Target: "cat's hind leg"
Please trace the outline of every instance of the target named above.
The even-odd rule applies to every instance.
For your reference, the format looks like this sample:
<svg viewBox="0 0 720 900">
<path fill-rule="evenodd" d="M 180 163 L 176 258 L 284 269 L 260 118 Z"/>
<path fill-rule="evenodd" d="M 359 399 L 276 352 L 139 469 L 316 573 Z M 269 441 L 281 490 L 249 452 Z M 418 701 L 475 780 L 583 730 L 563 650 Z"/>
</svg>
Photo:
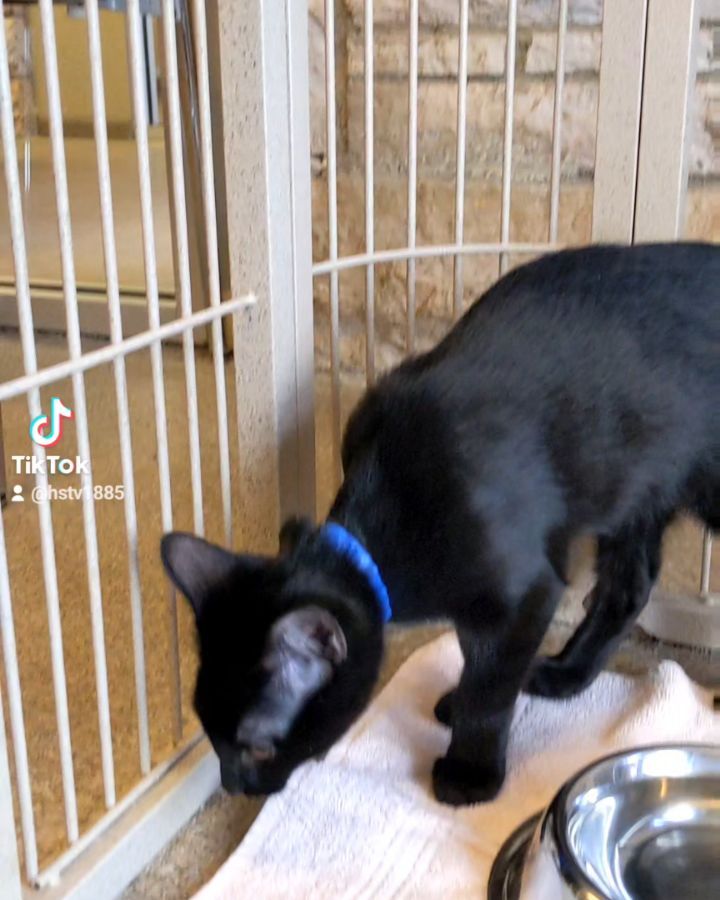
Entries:
<svg viewBox="0 0 720 900">
<path fill-rule="evenodd" d="M 613 536 L 599 538 L 598 545 L 597 579 L 586 616 L 559 655 L 538 660 L 526 689 L 530 693 L 549 698 L 562 698 L 574 695 L 585 689 L 600 672 L 627 633 L 646 604 L 660 568 L 662 535 L 668 518 L 655 516 L 635 521 L 619 529 Z"/>
<path fill-rule="evenodd" d="M 720 533 L 720 471 L 717 471 L 715 479 L 708 479 L 697 494 L 692 507 L 697 516 L 704 522 L 711 531 Z M 717 469 L 720 470 L 719 463 Z"/>
</svg>

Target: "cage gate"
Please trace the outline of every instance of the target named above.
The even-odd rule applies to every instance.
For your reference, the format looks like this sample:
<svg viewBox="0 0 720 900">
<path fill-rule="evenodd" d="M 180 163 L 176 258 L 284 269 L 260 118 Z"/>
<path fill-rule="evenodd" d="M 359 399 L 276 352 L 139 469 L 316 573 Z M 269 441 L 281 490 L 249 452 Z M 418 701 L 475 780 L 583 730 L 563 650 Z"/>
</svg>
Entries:
<svg viewBox="0 0 720 900">
<path fill-rule="evenodd" d="M 329 496 L 339 480 L 341 427 L 351 401 L 345 376 L 356 366 L 371 384 L 380 369 L 435 339 L 426 311 L 435 302 L 454 320 L 479 286 L 526 258 L 572 242 L 670 239 L 684 235 L 699 38 L 720 8 L 690 0 L 609 0 L 587 4 L 559 0 L 541 22 L 545 59 L 534 82 L 526 33 L 538 23 L 518 0 L 494 4 L 491 33 L 481 32 L 474 3 L 460 0 L 439 25 L 418 0 L 409 0 L 398 21 L 396 4 L 356 0 L 299 0 L 88 1 L 69 4 L 84 12 L 92 106 L 92 132 L 104 270 L 100 312 L 87 313 L 75 259 L 54 9 L 51 0 L 40 0 L 38 11 L 48 109 L 48 161 L 62 277 L 51 316 L 47 288 L 32 281 L 28 208 L 19 173 L 8 42 L 0 33 L 0 110 L 14 277 L 0 321 L 19 327 L 20 353 L 8 342 L 1 352 L 18 363 L 0 367 L 8 500 L 15 485 L 37 490 L 37 563 L 18 560 L 18 536 L 27 526 L 28 505 L 8 503 L 0 513 L 0 626 L 4 667 L 0 715 L 0 882 L 7 898 L 116 896 L 218 786 L 217 766 L 189 711 L 192 667 L 175 601 L 150 550 L 165 530 L 179 526 L 251 549 L 273 550 L 281 517 L 296 512 L 315 515 L 317 490 Z M 129 302 L 120 280 L 128 249 L 118 228 L 114 146 L 109 139 L 101 16 L 125 15 L 138 201 L 134 224 L 142 233 L 143 303 Z M 78 474 L 81 578 L 69 588 L 64 567 L 71 524 L 62 504 L 48 496 L 60 478 L 43 473 L 46 449 L 27 440 L 27 428 L 60 393 L 74 413 L 74 454 L 93 463 Z M 174 283 L 172 297 L 160 285 L 153 137 L 147 86 L 147 15 L 157 27 Z M 597 120 L 590 163 L 574 160 L 564 133 L 587 78 L 573 56 L 583 40 L 598 46 Z M 535 152 L 548 157 L 541 228 L 522 229 L 512 218 L 519 176 Z M 424 203 L 450 131 L 453 176 L 438 187 L 453 197 L 447 231 L 433 230 Z M 710 537 L 702 545 L 697 603 L 688 606 L 705 635 L 717 626 Z M 518 120 L 535 107 L 539 82 L 551 87 L 549 144 L 525 147 L 518 138 Z M 563 190 L 590 165 L 592 173 L 591 221 L 585 234 L 564 216 Z M 46 840 L 45 756 L 56 770 L 62 840 Z M 674 614 L 676 595 L 667 591 L 648 607 L 644 626 L 662 636 Z M 72 737 L 89 714 L 74 695 L 88 667 L 94 732 L 81 745 Z M 93 491 L 109 473 L 123 489 L 113 518 Z M 86 656 L 69 647 L 79 603 L 86 609 Z M 402 122 L 379 118 L 397 99 L 396 63 L 407 88 Z M 94 452 L 100 428 L 116 435 L 112 466 Z M 41 318 L 61 322 L 65 344 L 36 338 Z M 358 313 L 359 353 L 341 329 L 341 297 L 349 320 Z M 384 237 L 379 226 L 392 205 L 403 207 L 401 228 Z M 447 84 L 454 90 L 450 126 L 429 141 L 434 119 L 448 113 Z M 42 619 L 30 594 L 40 566 L 46 607 Z M 18 454 L 34 458 L 28 475 L 6 465 Z M 485 167 L 492 171 L 491 203 L 477 186 Z M 31 662 L 48 675 L 41 692 L 31 685 Z M 401 30 L 407 45 L 399 63 L 389 42 Z M 315 421 L 328 423 L 329 443 L 315 442 Z M 118 735 L 129 737 L 134 759 L 119 751 Z M 327 337 L 327 405 L 322 370 L 317 380 Z M 363 224 L 350 238 L 342 228 L 354 218 Z M 37 741 L 35 715 L 52 741 Z M 435 41 L 446 47 L 439 63 L 431 55 Z M 171 737 L 157 738 L 160 719 Z M 87 781 L 94 805 L 82 798 Z"/>
<path fill-rule="evenodd" d="M 13 556 L 15 535 L 27 526 L 11 496 L 0 516 L 0 601 L 4 705 L 0 735 L 0 874 L 4 896 L 114 897 L 219 784 L 216 767 L 187 709 L 174 594 L 154 572 L 160 533 L 180 525 L 226 543 L 236 540 L 266 551 L 274 547 L 281 514 L 314 514 L 313 361 L 310 257 L 295 254 L 310 230 L 309 147 L 307 136 L 307 36 L 290 4 L 278 2 L 243 10 L 245 53 L 238 55 L 236 10 L 231 2 L 205 4 L 88 1 L 80 6 L 87 41 L 105 280 L 106 333 L 86 316 L 81 323 L 73 239 L 56 30 L 58 22 L 51 0 L 39 0 L 39 21 L 48 109 L 49 155 L 60 248 L 65 337 L 48 354 L 33 319 L 46 313 L 48 297 L 31 281 L 27 206 L 19 176 L 6 29 L 0 35 L 0 111 L 14 278 L 13 305 L 22 346 L 19 371 L 8 371 L 15 347 L 7 343 L 0 395 L 4 415 L 6 460 L 17 467 L 7 481 L 34 490 L 39 520 L 38 539 L 46 604 L 57 753 L 62 836 L 48 841 L 49 810 L 40 761 L 53 747 L 35 747 L 33 711 L 25 698 L 38 696 L 29 676 L 20 610 L 37 615 Z M 146 302 L 144 317 L 128 316 L 120 273 L 125 247 L 115 214 L 114 145 L 108 139 L 108 86 L 104 84 L 102 15 L 111 11 L 125 18 L 139 204 L 134 225 L 141 232 Z M 158 282 L 158 237 L 151 172 L 153 167 L 144 49 L 148 12 L 162 30 L 163 108 L 172 217 L 176 307 L 163 309 Z M 68 590 L 63 566 L 70 526 L 58 498 L 50 451 L 27 440 L 27 425 L 50 409 L 51 392 L 72 408 L 76 443 L 66 433 L 60 446 L 81 461 L 76 485 L 82 508 L 82 559 L 87 589 L 78 581 Z M 86 727 L 77 717 L 74 635 L 67 614 L 81 599 L 88 602 L 96 732 L 79 745 L 72 734 Z M 93 451 L 98 426 L 115 434 L 113 472 L 119 510 L 107 523 L 96 488 L 106 465 Z M 120 600 L 112 594 L 108 559 L 124 542 Z M 177 463 L 176 422 L 183 418 L 185 454 Z M 277 139 L 267 140 L 264 112 L 272 107 Z M 158 740 L 155 718 L 162 713 L 170 739 Z M 23 421 L 24 443 L 18 446 L 11 421 Z M 163 660 L 149 665 L 155 641 L 162 642 Z M 154 710 L 161 668 L 164 710 Z M 144 353 L 150 364 L 137 382 L 137 358 Z M 137 751 L 134 761 L 119 747 L 125 737 Z M 147 630 L 157 613 L 161 625 L 151 638 Z M 220 260 L 219 245 L 240 249 Z M 146 444 L 140 407 L 153 439 Z M 172 369 L 185 402 L 176 400 Z M 94 806 L 85 795 L 89 781 L 95 791 Z M 203 329 L 209 328 L 207 351 L 201 347 Z M 179 509 L 185 482 L 187 504 Z M 236 101 L 239 86 L 246 109 Z M 154 461 L 148 469 L 142 451 Z"/>
</svg>

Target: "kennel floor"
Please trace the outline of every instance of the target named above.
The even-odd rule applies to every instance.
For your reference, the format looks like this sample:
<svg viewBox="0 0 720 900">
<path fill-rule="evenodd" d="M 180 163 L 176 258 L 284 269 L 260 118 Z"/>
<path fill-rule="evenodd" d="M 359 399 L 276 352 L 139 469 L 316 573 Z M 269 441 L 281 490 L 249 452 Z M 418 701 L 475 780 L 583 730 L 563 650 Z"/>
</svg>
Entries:
<svg viewBox="0 0 720 900">
<path fill-rule="evenodd" d="M 102 230 L 95 141 L 88 138 L 66 138 L 65 147 L 76 279 L 79 287 L 102 289 L 106 281 L 102 239 Z M 28 188 L 23 193 L 23 207 L 30 279 L 38 285 L 62 285 L 62 275 L 50 138 L 38 136 L 29 141 L 30 175 Z M 140 200 L 135 141 L 115 139 L 108 142 L 119 281 L 124 292 L 144 294 L 145 280 L 140 212 Z M 174 289 L 172 242 L 164 143 L 154 137 L 149 144 L 158 285 L 160 293 L 171 294 Z M 14 284 L 14 271 L 10 241 L 9 215 L 5 180 L 0 178 L 0 283 Z M 24 148 L 19 142 L 18 151 L 21 166 Z"/>
</svg>

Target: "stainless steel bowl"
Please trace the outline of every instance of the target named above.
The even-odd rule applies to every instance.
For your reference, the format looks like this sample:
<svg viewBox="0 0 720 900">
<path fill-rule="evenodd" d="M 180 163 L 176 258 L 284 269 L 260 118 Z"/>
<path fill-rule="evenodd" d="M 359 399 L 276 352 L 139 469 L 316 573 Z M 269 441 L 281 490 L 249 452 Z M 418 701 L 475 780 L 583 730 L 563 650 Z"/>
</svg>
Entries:
<svg viewBox="0 0 720 900">
<path fill-rule="evenodd" d="M 720 747 L 699 745 L 666 745 L 621 753 L 596 762 L 568 781 L 539 819 L 527 821 L 504 845 L 494 865 L 488 889 L 488 900 L 688 900 L 720 899 Z"/>
</svg>

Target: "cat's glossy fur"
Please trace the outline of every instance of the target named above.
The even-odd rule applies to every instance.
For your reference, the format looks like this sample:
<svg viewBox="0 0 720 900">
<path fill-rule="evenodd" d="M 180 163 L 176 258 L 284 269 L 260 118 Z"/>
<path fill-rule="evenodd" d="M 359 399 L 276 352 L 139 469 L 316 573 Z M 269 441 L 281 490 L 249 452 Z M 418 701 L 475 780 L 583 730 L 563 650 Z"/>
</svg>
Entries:
<svg viewBox="0 0 720 900">
<path fill-rule="evenodd" d="M 676 512 L 690 510 L 715 529 L 720 528 L 720 247 L 696 244 L 596 247 L 553 254 L 513 271 L 485 294 L 433 351 L 403 363 L 368 392 L 349 421 L 342 449 L 345 479 L 330 513 L 366 546 L 383 574 L 398 622 L 450 618 L 457 630 L 466 663 L 457 690 L 439 701 L 435 714 L 453 729 L 447 755 L 434 763 L 433 784 L 437 798 L 455 805 L 488 800 L 498 792 L 505 776 L 505 752 L 514 703 L 521 690 L 559 699 L 583 690 L 602 668 L 643 607 L 659 570 L 662 533 Z M 184 534 L 164 537 L 163 558 L 172 577 L 191 600 L 197 616 L 201 658 L 196 697 L 198 713 L 220 757 L 225 787 L 252 793 L 278 790 L 298 763 L 327 749 L 359 714 L 369 698 L 381 661 L 383 628 L 377 601 L 362 575 L 328 548 L 312 524 L 292 521 L 284 527 L 278 558 L 261 559 L 228 553 Z M 587 616 L 558 658 L 535 658 L 563 590 L 568 543 L 580 533 L 598 536 L 598 580 Z"/>
</svg>

